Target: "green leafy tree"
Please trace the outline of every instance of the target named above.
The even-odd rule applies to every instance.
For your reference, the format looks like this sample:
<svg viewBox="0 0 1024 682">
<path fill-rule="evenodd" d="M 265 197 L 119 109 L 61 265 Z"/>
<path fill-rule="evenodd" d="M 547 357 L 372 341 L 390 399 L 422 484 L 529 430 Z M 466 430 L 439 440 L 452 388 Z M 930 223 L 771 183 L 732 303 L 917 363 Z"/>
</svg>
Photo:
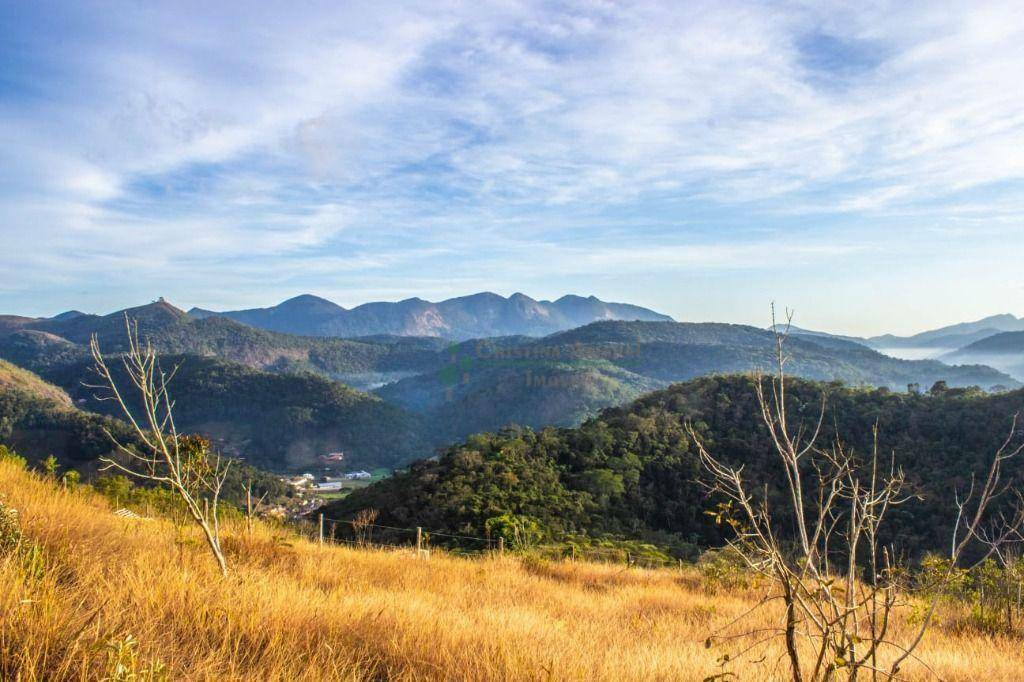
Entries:
<svg viewBox="0 0 1024 682">
<path fill-rule="evenodd" d="M 511 549 L 518 551 L 526 551 L 536 546 L 543 539 L 543 533 L 540 525 L 537 520 L 526 516 L 510 514 L 503 514 L 499 516 L 490 518 L 485 521 L 485 529 L 490 537 L 504 539 L 505 545 Z"/>
<path fill-rule="evenodd" d="M 59 466 L 57 458 L 52 454 L 50 454 L 42 461 L 41 466 L 43 471 L 48 477 L 53 478 L 55 477 Z"/>
</svg>

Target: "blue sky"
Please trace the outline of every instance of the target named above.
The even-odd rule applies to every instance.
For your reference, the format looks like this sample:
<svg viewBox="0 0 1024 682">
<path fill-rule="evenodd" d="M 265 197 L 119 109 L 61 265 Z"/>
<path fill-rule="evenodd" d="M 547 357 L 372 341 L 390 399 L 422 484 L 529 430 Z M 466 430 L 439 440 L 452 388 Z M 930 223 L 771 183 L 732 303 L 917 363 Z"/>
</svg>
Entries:
<svg viewBox="0 0 1024 682">
<path fill-rule="evenodd" d="M 903 333 L 1000 312 L 1024 313 L 1024 14 L 1017 3 L 593 2 L 418 3 L 7 2 L 0 11 L 0 312 L 49 316 L 69 307 L 101 313 L 163 296 L 179 305 L 222 309 L 272 304 L 299 293 L 316 293 L 345 305 L 418 296 L 433 300 L 485 290 L 550 298 L 573 292 L 650 306 L 680 319 L 766 324 L 770 300 L 796 309 L 798 325 L 850 333 Z"/>
</svg>

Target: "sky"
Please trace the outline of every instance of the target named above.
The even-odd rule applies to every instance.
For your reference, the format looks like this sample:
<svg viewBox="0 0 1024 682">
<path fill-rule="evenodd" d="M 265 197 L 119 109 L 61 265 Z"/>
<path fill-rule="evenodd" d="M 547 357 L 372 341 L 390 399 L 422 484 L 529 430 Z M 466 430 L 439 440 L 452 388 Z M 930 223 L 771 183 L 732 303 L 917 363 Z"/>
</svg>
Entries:
<svg viewBox="0 0 1024 682">
<path fill-rule="evenodd" d="M 221 310 L 270 305 L 304 292 L 324 296 L 346 307 L 373 300 L 440 299 L 482 291 L 547 298 L 573 293 L 648 306 L 682 320 L 768 324 L 770 302 L 794 309 L 799 326 L 852 334 L 906 333 L 998 313 L 1024 314 L 1024 12 L 1018 2 L 497 2 L 57 2 L 12 0 L 0 8 L 0 314 L 52 315 L 67 309 L 104 313 L 164 297 L 177 305 Z"/>
</svg>

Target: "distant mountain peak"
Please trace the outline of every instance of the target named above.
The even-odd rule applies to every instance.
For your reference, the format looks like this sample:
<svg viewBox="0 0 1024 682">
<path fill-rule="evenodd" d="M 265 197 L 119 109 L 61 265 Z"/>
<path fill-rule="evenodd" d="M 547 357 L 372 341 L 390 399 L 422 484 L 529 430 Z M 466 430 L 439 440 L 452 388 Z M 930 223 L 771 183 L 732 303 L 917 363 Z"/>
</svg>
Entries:
<svg viewBox="0 0 1024 682">
<path fill-rule="evenodd" d="M 197 308 L 189 313 L 196 318 L 220 315 L 249 325 L 276 331 L 313 336 L 358 337 L 380 335 L 415 336 L 435 336 L 456 340 L 500 336 L 542 336 L 601 320 L 672 321 L 669 317 L 635 305 L 603 302 L 595 296 L 566 295 L 554 302 L 537 300 L 521 292 L 516 292 L 507 298 L 489 290 L 436 302 L 414 297 L 395 302 L 370 302 L 347 310 L 324 299 L 310 295 L 298 296 L 274 307 L 217 313 Z"/>
<path fill-rule="evenodd" d="M 988 337 L 1005 332 L 1024 331 L 1024 318 L 1020 318 L 1008 313 L 989 316 L 975 321 L 955 324 L 905 337 L 896 336 L 889 334 L 866 339 L 867 345 L 891 354 L 898 354 L 901 349 L 914 349 L 931 351 L 932 355 L 936 356 L 964 347 Z"/>
<path fill-rule="evenodd" d="M 286 300 L 276 306 L 277 310 L 292 309 L 305 309 L 322 315 L 345 311 L 345 309 L 337 304 L 327 299 L 310 294 L 302 294 Z"/>
<path fill-rule="evenodd" d="M 113 314 L 118 315 L 126 314 L 130 317 L 139 318 L 153 316 L 166 316 L 176 318 L 183 317 L 187 317 L 187 313 L 183 310 L 176 307 L 161 297 L 156 301 L 144 305 L 126 309 Z"/>
<path fill-rule="evenodd" d="M 82 312 L 77 310 L 68 310 L 52 317 L 51 319 L 63 321 L 81 317 L 86 314 Z"/>
</svg>

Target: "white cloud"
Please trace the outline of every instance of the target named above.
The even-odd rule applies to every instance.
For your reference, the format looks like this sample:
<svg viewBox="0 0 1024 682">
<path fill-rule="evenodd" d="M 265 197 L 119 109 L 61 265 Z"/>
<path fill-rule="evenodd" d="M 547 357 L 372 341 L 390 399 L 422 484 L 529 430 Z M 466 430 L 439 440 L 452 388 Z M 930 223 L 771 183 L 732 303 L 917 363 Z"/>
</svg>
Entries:
<svg viewBox="0 0 1024 682">
<path fill-rule="evenodd" d="M 0 233 L 8 245 L 43 250 L 70 272 L 100 272 L 112 262 L 134 264 L 140 250 L 153 254 L 169 269 L 178 258 L 213 281 L 221 264 L 249 257 L 261 267 L 304 268 L 322 275 L 394 267 L 400 263 L 463 257 L 457 267 L 468 282 L 481 278 L 493 260 L 473 253 L 498 242 L 515 252 L 541 242 L 559 226 L 585 238 L 567 268 L 581 276 L 607 268 L 762 267 L 762 245 L 740 229 L 719 228 L 717 245 L 685 237 L 697 222 L 684 212 L 692 202 L 748 218 L 803 214 L 918 217 L 929 227 L 936 210 L 982 223 L 988 216 L 1013 228 L 1015 200 L 1002 198 L 989 210 L 970 190 L 1024 181 L 1024 88 L 1024 17 L 1012 3 L 753 4 L 749 3 L 522 3 L 312 4 L 300 12 L 272 6 L 238 8 L 217 2 L 189 9 L 132 4 L 120 12 L 71 14 L 76 29 L 56 46 L 27 35 L 46 77 L 43 96 L 8 99 L 0 108 L 0 178 L 4 183 Z M 819 246 L 802 248 L 794 238 L 783 258 L 843 258 L 858 246 L 821 223 Z M 47 278 L 25 267 L 14 248 L 0 254 L 0 266 L 23 276 L 26 290 Z M 603 247 L 602 234 L 635 233 L 638 248 Z M 669 217 L 644 213 L 652 205 L 680 207 Z M 841 55 L 808 53 L 808 49 L 847 51 Z M 605 210 L 600 226 L 587 223 Z"/>
</svg>

